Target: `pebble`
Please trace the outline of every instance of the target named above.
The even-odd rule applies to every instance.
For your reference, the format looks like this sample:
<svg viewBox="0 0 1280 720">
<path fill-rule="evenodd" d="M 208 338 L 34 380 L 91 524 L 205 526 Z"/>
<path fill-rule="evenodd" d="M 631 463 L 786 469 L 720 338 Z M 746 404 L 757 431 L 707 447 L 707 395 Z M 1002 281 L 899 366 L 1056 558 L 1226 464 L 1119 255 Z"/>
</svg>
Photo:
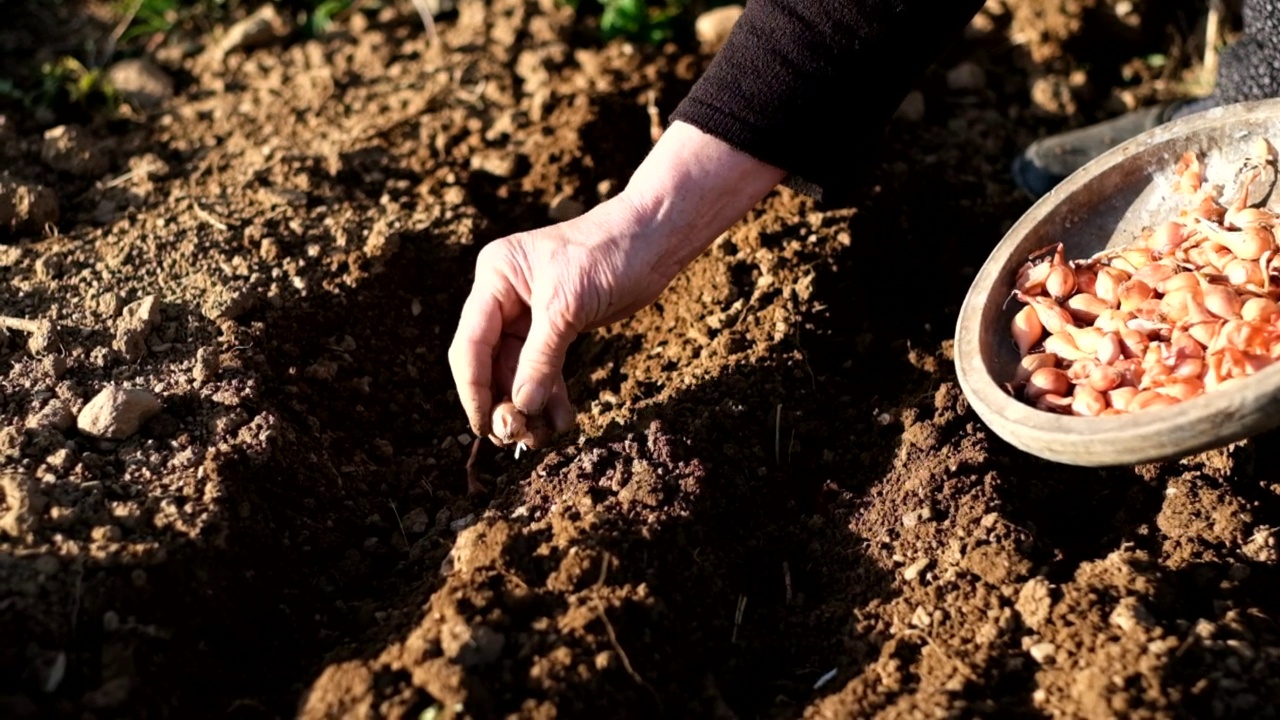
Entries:
<svg viewBox="0 0 1280 720">
<path fill-rule="evenodd" d="M 475 171 L 483 172 L 501 178 L 511 178 L 515 173 L 517 164 L 515 155 L 511 152 L 499 151 L 482 151 L 472 156 L 470 160 L 470 168 Z"/>
<path fill-rule="evenodd" d="M 37 503 L 35 496 L 37 485 L 33 478 L 26 474 L 10 472 L 0 475 L 0 490 L 3 494 L 4 503 L 8 509 L 0 518 L 0 531 L 15 538 L 21 538 L 35 527 Z"/>
<path fill-rule="evenodd" d="M 959 64 L 949 70 L 946 75 L 946 82 L 949 89 L 957 91 L 974 91 L 983 89 L 987 84 L 985 72 L 978 64 L 967 61 Z"/>
<path fill-rule="evenodd" d="M 472 513 L 449 523 L 450 530 L 456 533 L 459 533 L 475 524 L 476 520 L 476 514 Z"/>
<path fill-rule="evenodd" d="M 211 347 L 202 347 L 197 350 L 193 371 L 193 378 L 200 383 L 207 382 L 215 378 L 220 368 L 220 359 L 215 349 Z"/>
<path fill-rule="evenodd" d="M 895 112 L 895 117 L 908 122 L 919 122 L 924 119 L 925 113 L 925 99 L 923 94 L 919 91 L 913 90 L 906 95 Z"/>
<path fill-rule="evenodd" d="M 905 513 L 902 517 L 902 523 L 904 527 L 910 528 L 934 518 L 933 510 L 927 506 L 922 508 Z"/>
<path fill-rule="evenodd" d="M 111 440 L 123 440 L 137 432 L 142 424 L 159 413 L 162 407 L 159 399 L 150 391 L 139 388 L 125 388 L 110 384 L 84 406 L 77 419 L 77 428 L 84 434 L 95 438 Z"/>
<path fill-rule="evenodd" d="M 41 151 L 41 159 L 50 167 L 56 170 L 83 177 L 97 177 L 105 173 L 108 168 L 107 158 L 101 151 L 101 144 L 97 142 L 83 129 L 75 125 L 63 125 L 51 128 L 44 133 Z"/>
<path fill-rule="evenodd" d="M 911 617 L 910 621 L 913 626 L 921 628 L 929 627 L 932 623 L 932 615 L 926 607 L 922 606 L 917 606 Z"/>
<path fill-rule="evenodd" d="M 156 108 L 174 95 L 174 82 L 166 72 L 146 57 L 124 59 L 115 63 L 107 69 L 105 77 L 122 99 L 135 108 L 149 110 Z"/>
<path fill-rule="evenodd" d="M 19 456 L 26 441 L 26 437 L 18 427 L 5 427 L 0 429 L 0 459 L 15 458 Z"/>
<path fill-rule="evenodd" d="M 67 472 L 75 466 L 76 460 L 76 455 L 70 450 L 64 447 L 55 451 L 45 458 L 45 464 L 54 470 L 61 472 Z"/>
<path fill-rule="evenodd" d="M 1048 664 L 1055 659 L 1056 647 L 1052 642 L 1040 642 L 1031 646 L 1027 651 L 1035 661 L 1042 665 Z"/>
<path fill-rule="evenodd" d="M 62 378 L 67 369 L 67 363 L 65 358 L 60 355 L 47 355 L 41 359 L 41 368 L 45 375 L 56 380 Z"/>
<path fill-rule="evenodd" d="M 91 538 L 96 542 L 114 542 L 119 541 L 122 537 L 122 532 L 119 527 L 112 525 L 102 525 L 94 527 L 91 531 Z"/>
<path fill-rule="evenodd" d="M 50 320 L 36 320 L 34 331 L 28 334 L 27 348 L 33 356 L 45 356 L 56 351 L 60 346 L 61 342 L 56 327 Z"/>
<path fill-rule="evenodd" d="M 734 26 L 744 11 L 744 5 L 733 4 L 712 9 L 702 13 L 697 17 L 694 24 L 695 34 L 704 51 L 713 53 L 718 51 L 729 37 Z"/>
<path fill-rule="evenodd" d="M 1135 598 L 1123 598 L 1108 618 L 1110 623 L 1127 633 L 1139 628 L 1152 627 L 1156 622 L 1147 609 Z"/>
<path fill-rule="evenodd" d="M 54 191 L 41 185 L 24 183 L 7 180 L 0 180 L 0 233 L 31 234 L 39 233 L 48 225 L 56 223 L 60 216 L 58 197 Z"/>
<path fill-rule="evenodd" d="M 64 431 L 68 429 L 74 424 L 75 420 L 73 413 L 62 400 L 54 399 L 38 412 L 34 414 L 27 420 L 26 428 L 32 430 L 51 430 Z"/>
<path fill-rule="evenodd" d="M 921 558 L 904 569 L 902 575 L 904 580 L 910 582 L 914 581 L 929 567 L 932 562 L 931 558 Z"/>
<path fill-rule="evenodd" d="M 498 659 L 505 644 L 505 637 L 500 633 L 484 625 L 470 626 L 460 619 L 446 623 L 441 631 L 440 644 L 445 657 L 462 666 L 470 668 L 489 664 Z"/>
<path fill-rule="evenodd" d="M 220 287 L 211 292 L 206 298 L 202 308 L 203 315 L 212 320 L 235 320 L 253 308 L 257 301 L 256 294 L 248 288 L 241 286 L 234 287 Z"/>
<path fill-rule="evenodd" d="M 137 362 L 147 351 L 146 340 L 160 320 L 158 301 L 155 295 L 149 295 L 124 307 L 116 326 L 116 336 L 112 345 L 128 362 Z"/>
</svg>

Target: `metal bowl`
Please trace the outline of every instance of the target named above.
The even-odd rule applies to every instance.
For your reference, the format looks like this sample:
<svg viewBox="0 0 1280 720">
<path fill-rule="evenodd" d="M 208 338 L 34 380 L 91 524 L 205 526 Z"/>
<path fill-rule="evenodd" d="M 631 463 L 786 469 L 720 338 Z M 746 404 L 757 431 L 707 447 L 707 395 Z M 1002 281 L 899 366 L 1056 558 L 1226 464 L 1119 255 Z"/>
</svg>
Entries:
<svg viewBox="0 0 1280 720">
<path fill-rule="evenodd" d="M 956 329 L 955 360 L 959 383 L 970 405 L 991 430 L 1012 446 L 1049 461 L 1096 468 L 1174 459 L 1238 441 L 1280 425 L 1280 363 L 1265 368 L 1246 380 L 1174 405 L 1119 416 L 1081 417 L 1056 414 L 1036 409 L 1011 396 L 1002 385 L 1012 380 L 1020 357 L 1010 338 L 1010 324 L 1021 303 L 1009 300 L 1018 270 L 1033 251 L 1061 241 L 1067 258 L 1086 258 L 1104 249 L 1132 243 L 1145 229 L 1173 216 L 1187 201 L 1170 193 L 1176 162 L 1188 149 L 1201 154 L 1209 183 L 1228 183 L 1237 164 L 1246 156 L 1249 140 L 1261 135 L 1280 147 L 1280 99 L 1231 105 L 1196 114 L 1159 126 L 1105 153 L 1077 171 L 1032 206 L 1007 233 L 975 277 L 960 311 Z"/>
</svg>

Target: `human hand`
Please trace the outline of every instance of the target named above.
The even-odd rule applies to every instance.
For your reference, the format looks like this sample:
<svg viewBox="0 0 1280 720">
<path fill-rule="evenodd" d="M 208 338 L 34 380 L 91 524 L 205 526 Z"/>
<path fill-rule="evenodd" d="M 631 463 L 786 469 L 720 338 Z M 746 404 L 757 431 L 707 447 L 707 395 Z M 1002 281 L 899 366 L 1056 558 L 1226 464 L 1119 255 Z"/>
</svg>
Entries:
<svg viewBox="0 0 1280 720">
<path fill-rule="evenodd" d="M 479 254 L 472 291 L 465 303 L 449 355 L 455 383 L 473 431 L 480 436 L 491 434 L 490 413 L 494 403 L 509 397 L 531 419 L 543 414 L 554 432 L 564 432 L 574 424 L 574 411 L 567 393 L 562 369 L 570 343 L 581 333 L 627 317 L 654 301 L 679 269 L 654 262 L 650 252 L 636 252 L 635 243 L 645 233 L 639 222 L 639 213 L 622 195 L 581 216 L 563 223 L 499 239 L 484 247 Z"/>
<path fill-rule="evenodd" d="M 476 436 L 490 436 L 494 404 L 509 398 L 531 420 L 546 419 L 556 433 L 570 429 L 575 418 L 562 373 L 568 347 L 579 334 L 628 317 L 654 301 L 670 282 L 687 265 L 781 181 L 786 173 L 736 150 L 693 126 L 676 122 L 663 135 L 620 195 L 567 222 L 498 239 L 480 250 L 474 283 L 448 353 L 458 395 Z"/>
</svg>

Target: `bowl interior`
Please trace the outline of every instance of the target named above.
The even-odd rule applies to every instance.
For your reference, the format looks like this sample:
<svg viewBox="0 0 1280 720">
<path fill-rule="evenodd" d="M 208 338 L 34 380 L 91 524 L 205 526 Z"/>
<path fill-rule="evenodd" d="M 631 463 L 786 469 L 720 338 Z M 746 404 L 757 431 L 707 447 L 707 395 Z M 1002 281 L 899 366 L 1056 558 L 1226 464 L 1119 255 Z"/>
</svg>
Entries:
<svg viewBox="0 0 1280 720">
<path fill-rule="evenodd" d="M 1085 450 L 1062 440 L 1095 435 L 1086 445 L 1104 456 L 1111 452 L 1095 438 L 1118 434 L 1173 432 L 1170 437 L 1154 438 L 1148 456 L 1178 455 L 1240 438 L 1227 436 L 1262 430 L 1266 419 L 1247 418 L 1250 428 L 1242 428 L 1240 417 L 1227 428 L 1188 430 L 1184 426 L 1197 414 L 1255 415 L 1259 392 L 1280 393 L 1280 365 L 1269 367 L 1235 388 L 1207 394 L 1168 408 L 1106 418 L 1071 417 L 1036 410 L 1009 396 L 1002 386 L 1013 379 L 1020 357 L 1010 337 L 1010 323 L 1022 304 L 1012 297 L 1016 274 L 1031 252 L 1061 242 L 1068 259 L 1088 257 L 1105 248 L 1130 244 L 1147 228 L 1170 218 L 1187 205 L 1187 198 L 1172 193 L 1175 166 L 1186 150 L 1199 152 L 1210 184 L 1229 185 L 1240 162 L 1247 156 L 1250 141 L 1260 135 L 1280 148 L 1280 101 L 1274 100 L 1219 108 L 1165 124 L 1097 158 L 1038 201 L 1007 234 L 978 273 L 962 308 L 957 329 L 957 366 L 962 386 L 981 417 L 1008 441 L 1043 457 L 1082 464 L 1107 464 L 1069 457 Z M 1280 201 L 1278 190 L 1271 201 L 1272 208 Z"/>
</svg>

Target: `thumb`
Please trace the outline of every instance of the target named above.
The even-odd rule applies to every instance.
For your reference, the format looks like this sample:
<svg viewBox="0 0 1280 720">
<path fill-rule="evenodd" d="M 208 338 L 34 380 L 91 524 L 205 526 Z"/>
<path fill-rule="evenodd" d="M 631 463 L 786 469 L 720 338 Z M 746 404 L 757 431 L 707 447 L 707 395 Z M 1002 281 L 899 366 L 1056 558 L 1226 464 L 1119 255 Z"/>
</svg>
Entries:
<svg viewBox="0 0 1280 720">
<path fill-rule="evenodd" d="M 530 328 L 520 353 L 514 378 L 512 400 L 521 411 L 530 416 L 541 413 L 553 389 L 561 376 L 568 347 L 578 334 L 563 322 L 555 319 L 543 308 L 532 311 Z"/>
</svg>

